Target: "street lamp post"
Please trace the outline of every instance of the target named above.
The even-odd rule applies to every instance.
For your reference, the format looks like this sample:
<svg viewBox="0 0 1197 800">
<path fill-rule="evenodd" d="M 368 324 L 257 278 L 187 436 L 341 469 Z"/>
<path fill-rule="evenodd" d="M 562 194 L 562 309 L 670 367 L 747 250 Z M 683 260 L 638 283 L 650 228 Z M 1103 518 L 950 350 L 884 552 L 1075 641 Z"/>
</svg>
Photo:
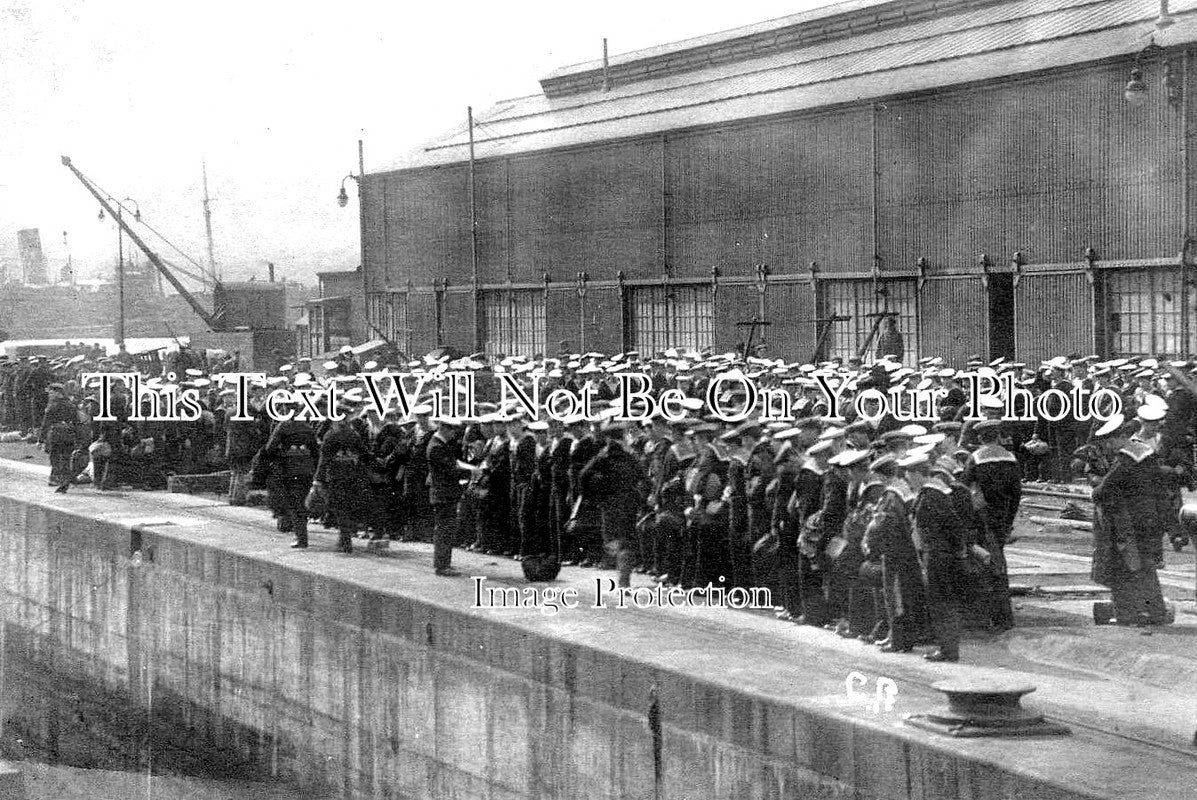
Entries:
<svg viewBox="0 0 1197 800">
<path fill-rule="evenodd" d="M 125 341 L 125 273 L 123 257 L 123 228 L 118 223 L 118 258 L 117 273 L 118 311 L 114 337 L 116 346 L 121 347 Z M 127 197 L 116 204 L 117 217 L 123 219 L 124 203 L 132 204 L 134 211 L 134 219 L 139 222 L 141 218 L 139 206 L 136 200 Z M 104 219 L 104 213 L 102 209 L 99 213 L 99 219 Z"/>
</svg>

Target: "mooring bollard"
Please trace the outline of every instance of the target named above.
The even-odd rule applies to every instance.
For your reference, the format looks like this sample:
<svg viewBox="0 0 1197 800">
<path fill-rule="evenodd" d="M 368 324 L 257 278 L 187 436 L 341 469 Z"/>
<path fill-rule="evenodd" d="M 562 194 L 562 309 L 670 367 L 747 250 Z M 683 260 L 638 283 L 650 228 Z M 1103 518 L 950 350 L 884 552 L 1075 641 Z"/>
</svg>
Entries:
<svg viewBox="0 0 1197 800">
<path fill-rule="evenodd" d="M 1046 720 L 1044 716 L 1024 708 L 1020 704 L 1021 697 L 1036 690 L 1034 686 L 1020 683 L 1004 684 L 999 681 L 988 681 L 984 679 L 962 679 L 937 682 L 932 687 L 948 695 L 948 708 L 943 711 L 908 715 L 905 720 L 908 724 L 926 730 L 957 737 L 996 737 L 1064 735 L 1072 733 L 1066 726 Z"/>
</svg>

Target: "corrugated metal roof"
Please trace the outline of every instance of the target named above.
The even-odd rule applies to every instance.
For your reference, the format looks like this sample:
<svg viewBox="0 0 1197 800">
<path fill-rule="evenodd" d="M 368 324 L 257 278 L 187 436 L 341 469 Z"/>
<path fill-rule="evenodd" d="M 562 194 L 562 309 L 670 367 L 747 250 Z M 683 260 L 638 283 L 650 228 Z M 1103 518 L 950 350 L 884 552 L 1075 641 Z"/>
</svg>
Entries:
<svg viewBox="0 0 1197 800">
<path fill-rule="evenodd" d="M 551 99 L 541 95 L 507 101 L 475 117 L 476 156 L 480 159 L 837 104 L 1086 62 L 1139 51 L 1154 31 L 1158 0 L 1019 0 L 939 19 L 679 75 L 673 75 L 600 92 Z M 468 160 L 468 133 L 463 130 L 439 140 L 384 171 Z M 1163 45 L 1197 41 L 1197 0 L 1173 0 L 1174 25 L 1156 39 Z"/>
<path fill-rule="evenodd" d="M 847 0 L 841 2 L 794 14 L 737 28 L 616 55 L 608 59 L 611 64 L 643 59 L 745 37 L 766 33 L 832 16 L 894 3 L 895 0 Z M 551 78 L 602 67 L 602 61 L 598 60 L 566 66 L 555 70 L 546 77 Z"/>
</svg>

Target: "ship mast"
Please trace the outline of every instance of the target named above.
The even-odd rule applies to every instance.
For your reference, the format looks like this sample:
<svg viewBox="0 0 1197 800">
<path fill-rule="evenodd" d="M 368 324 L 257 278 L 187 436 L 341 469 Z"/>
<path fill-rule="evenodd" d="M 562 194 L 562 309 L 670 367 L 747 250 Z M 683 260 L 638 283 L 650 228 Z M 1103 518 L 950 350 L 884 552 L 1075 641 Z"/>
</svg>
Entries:
<svg viewBox="0 0 1197 800">
<path fill-rule="evenodd" d="M 214 257 L 214 250 L 211 219 L 210 201 L 206 170 L 206 161 L 202 161 L 204 198 L 203 199 L 203 209 L 205 222 L 208 260 L 208 267 L 213 280 L 216 280 L 216 263 Z M 207 290 L 207 281 L 205 280 L 203 289 Z"/>
</svg>

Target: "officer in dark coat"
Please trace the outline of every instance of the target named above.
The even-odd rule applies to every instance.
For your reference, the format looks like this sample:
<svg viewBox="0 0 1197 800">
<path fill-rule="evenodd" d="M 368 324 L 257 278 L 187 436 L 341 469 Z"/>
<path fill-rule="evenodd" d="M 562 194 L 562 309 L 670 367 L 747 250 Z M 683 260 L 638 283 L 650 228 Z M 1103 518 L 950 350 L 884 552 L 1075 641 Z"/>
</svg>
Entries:
<svg viewBox="0 0 1197 800">
<path fill-rule="evenodd" d="M 461 453 L 462 426 L 460 420 L 442 418 L 438 422 L 436 431 L 429 440 L 426 455 L 428 470 L 428 499 L 433 511 L 434 531 L 434 569 L 437 575 L 451 577 L 461 574 L 451 566 L 452 547 L 457 535 L 457 505 L 464 491 L 461 482 L 466 476 L 466 472 L 457 466 Z"/>
</svg>

